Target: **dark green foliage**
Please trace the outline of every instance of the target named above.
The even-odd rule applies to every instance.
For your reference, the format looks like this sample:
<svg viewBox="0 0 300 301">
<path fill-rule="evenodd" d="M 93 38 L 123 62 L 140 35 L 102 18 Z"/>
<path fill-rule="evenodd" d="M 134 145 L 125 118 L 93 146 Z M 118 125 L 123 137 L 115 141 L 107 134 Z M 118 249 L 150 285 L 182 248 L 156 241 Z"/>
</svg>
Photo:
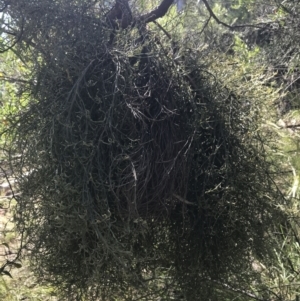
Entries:
<svg viewBox="0 0 300 301">
<path fill-rule="evenodd" d="M 89 6 L 86 10 L 67 1 L 42 1 L 52 5 L 60 25 L 50 19 L 38 24 L 39 31 L 34 39 L 36 46 L 32 48 L 33 78 L 29 84 L 22 87 L 28 96 L 28 109 L 14 117 L 13 140 L 9 153 L 20 191 L 15 217 L 19 228 L 25 232 L 24 246 L 28 249 L 33 268 L 40 279 L 54 284 L 71 300 L 79 300 L 85 296 L 88 300 L 120 298 L 124 300 L 132 300 L 139 297 L 145 300 L 160 296 L 167 299 L 173 297 L 175 288 L 188 300 L 216 300 L 220 287 L 219 283 L 231 281 L 247 288 L 255 273 L 249 268 L 254 257 L 266 263 L 272 256 L 272 246 L 269 242 L 273 219 L 280 221 L 282 217 L 276 205 L 282 198 L 269 175 L 273 167 L 266 159 L 264 148 L 266 136 L 262 138 L 251 106 L 245 99 L 239 98 L 218 83 L 213 76 L 203 70 L 197 56 L 192 50 L 176 63 L 161 42 L 150 33 L 143 46 L 134 42 L 140 36 L 133 30 L 117 31 L 112 42 L 111 32 L 101 17 L 95 16 Z M 26 22 L 20 49 L 31 39 L 30 23 L 41 20 L 43 11 L 30 8 L 35 2 L 28 1 L 23 5 L 37 13 Z M 14 14 L 20 13 L 16 4 Z M 63 25 L 64 31 L 58 30 Z"/>
</svg>

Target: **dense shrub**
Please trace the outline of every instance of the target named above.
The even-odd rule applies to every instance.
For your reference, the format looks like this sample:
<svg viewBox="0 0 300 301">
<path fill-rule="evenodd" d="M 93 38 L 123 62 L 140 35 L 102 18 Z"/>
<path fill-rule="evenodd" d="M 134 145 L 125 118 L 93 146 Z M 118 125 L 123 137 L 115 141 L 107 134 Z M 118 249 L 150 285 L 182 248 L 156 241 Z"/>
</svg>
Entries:
<svg viewBox="0 0 300 301">
<path fill-rule="evenodd" d="M 13 142 L 8 153 L 21 194 L 17 198 L 16 220 L 19 228 L 24 234 L 24 247 L 28 252 L 34 270 L 40 279 L 54 284 L 72 300 L 86 296 L 91 300 L 97 299 L 110 300 L 117 295 L 127 300 L 139 297 L 148 300 L 162 294 L 165 298 L 173 298 L 177 289 L 188 300 L 201 300 L 224 280 L 243 273 L 252 280 L 249 270 L 253 259 L 258 258 L 263 262 L 272 258 L 272 246 L 269 242 L 273 219 L 281 220 L 281 214 L 275 205 L 282 200 L 269 174 L 275 167 L 266 158 L 266 137 L 259 132 L 259 104 L 251 103 L 220 85 L 213 75 L 209 74 L 202 65 L 197 52 L 187 48 L 181 57 L 175 60 L 169 46 L 150 30 L 139 43 L 140 32 L 134 28 L 112 31 L 107 25 L 101 9 L 99 16 L 87 1 L 81 6 L 61 0 L 56 2 L 50 1 L 27 1 L 11 7 L 11 15 L 22 14 L 24 31 L 18 46 L 32 62 L 32 79 L 19 88 L 28 99 L 27 109 L 11 117 Z M 27 49 L 28 41 L 33 45 Z"/>
</svg>

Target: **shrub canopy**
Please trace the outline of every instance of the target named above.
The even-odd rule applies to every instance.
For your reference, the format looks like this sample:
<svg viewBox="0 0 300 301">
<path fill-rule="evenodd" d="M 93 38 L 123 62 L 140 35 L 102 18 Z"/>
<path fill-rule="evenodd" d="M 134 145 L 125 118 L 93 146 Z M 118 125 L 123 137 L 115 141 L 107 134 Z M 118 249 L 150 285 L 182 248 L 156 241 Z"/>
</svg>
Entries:
<svg viewBox="0 0 300 301">
<path fill-rule="evenodd" d="M 112 30 L 105 21 L 106 6 L 96 8 L 91 1 L 39 1 L 13 1 L 8 11 L 23 32 L 16 47 L 31 64 L 32 75 L 29 81 L 20 86 L 20 92 L 28 98 L 28 108 L 10 117 L 12 141 L 8 153 L 21 194 L 17 198 L 16 219 L 19 228 L 24 234 L 24 248 L 28 249 L 33 268 L 40 279 L 54 284 L 71 300 L 78 300 L 85 296 L 88 300 L 120 298 L 127 300 L 140 299 L 147 300 L 159 296 L 172 299 L 180 291 L 187 300 L 198 300 L 219 292 L 220 283 L 229 279 L 246 286 L 256 273 L 249 268 L 254 258 L 258 258 L 263 262 L 272 259 L 271 231 L 273 219 L 281 220 L 281 214 L 276 205 L 282 198 L 270 176 L 275 167 L 266 157 L 265 147 L 267 136 L 260 131 L 259 103 L 252 103 L 219 84 L 216 78 L 206 70 L 200 60 L 199 53 L 187 47 L 180 58 L 175 59 L 171 48 L 163 38 L 139 24 L 132 28 Z"/>
</svg>

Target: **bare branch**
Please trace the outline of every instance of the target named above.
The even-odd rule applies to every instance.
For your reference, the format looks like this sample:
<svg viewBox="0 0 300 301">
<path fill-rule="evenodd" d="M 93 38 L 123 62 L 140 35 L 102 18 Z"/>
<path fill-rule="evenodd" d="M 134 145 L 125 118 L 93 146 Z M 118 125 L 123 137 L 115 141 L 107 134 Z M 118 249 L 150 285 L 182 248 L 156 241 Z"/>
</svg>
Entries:
<svg viewBox="0 0 300 301">
<path fill-rule="evenodd" d="M 161 30 L 162 30 L 167 37 L 171 40 L 172 38 L 170 34 L 157 22 L 155 21 L 153 21 L 155 25 L 157 25 L 160 29 Z"/>
<path fill-rule="evenodd" d="M 198 34 L 201 35 L 205 29 L 208 25 L 210 21 L 212 16 L 210 15 L 208 19 L 206 21 L 202 28 L 200 33 Z"/>
<path fill-rule="evenodd" d="M 285 128 L 299 128 L 300 126 L 300 124 L 295 124 L 291 125 L 286 125 Z"/>
<path fill-rule="evenodd" d="M 162 1 L 159 6 L 158 6 L 153 10 L 152 11 L 141 16 L 136 19 L 136 22 L 142 22 L 147 23 L 152 22 L 166 15 L 166 14 L 171 6 L 174 2 L 173 0 L 162 0 Z M 251 27 L 259 28 L 263 27 L 259 24 L 252 24 L 234 25 L 232 26 L 222 21 L 215 15 L 207 1 L 208 0 L 203 0 L 203 2 L 208 11 L 210 15 L 217 23 L 222 25 L 230 29 L 230 30 L 234 30 L 238 28 Z M 208 21 L 205 25 L 205 27 L 206 27 L 210 19 L 210 17 Z"/>
<path fill-rule="evenodd" d="M 203 2 L 205 6 L 209 12 L 210 16 L 219 24 L 220 24 L 230 29 L 230 30 L 234 30 L 238 28 L 250 27 L 261 28 L 261 26 L 257 24 L 252 24 L 234 25 L 232 26 L 222 21 L 215 15 L 207 1 L 208 0 L 203 0 Z"/>
<path fill-rule="evenodd" d="M 159 6 L 157 7 L 152 11 L 139 17 L 138 20 L 138 21 L 147 23 L 152 22 L 159 18 L 163 17 L 167 12 L 173 3 L 175 1 L 171 0 L 163 0 Z"/>
</svg>

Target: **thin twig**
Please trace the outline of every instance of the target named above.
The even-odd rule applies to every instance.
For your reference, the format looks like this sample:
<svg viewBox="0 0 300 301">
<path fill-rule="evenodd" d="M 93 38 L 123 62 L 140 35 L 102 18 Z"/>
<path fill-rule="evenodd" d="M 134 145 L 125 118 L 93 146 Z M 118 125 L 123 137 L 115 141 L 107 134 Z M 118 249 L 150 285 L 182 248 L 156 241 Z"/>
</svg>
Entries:
<svg viewBox="0 0 300 301">
<path fill-rule="evenodd" d="M 173 38 L 171 36 L 159 23 L 154 20 L 153 23 L 159 27 L 170 40 Z"/>
<path fill-rule="evenodd" d="M 211 14 L 208 19 L 206 21 L 199 34 L 200 35 L 201 35 L 209 23 L 212 17 Z"/>
<path fill-rule="evenodd" d="M 207 1 L 208 0 L 203 0 L 203 2 L 209 12 L 210 15 L 217 23 L 222 25 L 232 30 L 234 30 L 238 28 L 253 27 L 257 28 L 261 28 L 261 26 L 253 24 L 234 25 L 233 26 L 226 23 L 220 20 L 214 13 Z"/>
<path fill-rule="evenodd" d="M 263 299 L 259 297 L 258 297 L 252 293 L 244 290 L 243 289 L 235 288 L 225 283 L 222 283 L 218 281 L 214 280 L 212 281 L 217 284 L 218 284 L 231 291 L 235 292 L 240 293 L 255 300 L 262 301 L 271 301 L 268 299 Z"/>
</svg>

